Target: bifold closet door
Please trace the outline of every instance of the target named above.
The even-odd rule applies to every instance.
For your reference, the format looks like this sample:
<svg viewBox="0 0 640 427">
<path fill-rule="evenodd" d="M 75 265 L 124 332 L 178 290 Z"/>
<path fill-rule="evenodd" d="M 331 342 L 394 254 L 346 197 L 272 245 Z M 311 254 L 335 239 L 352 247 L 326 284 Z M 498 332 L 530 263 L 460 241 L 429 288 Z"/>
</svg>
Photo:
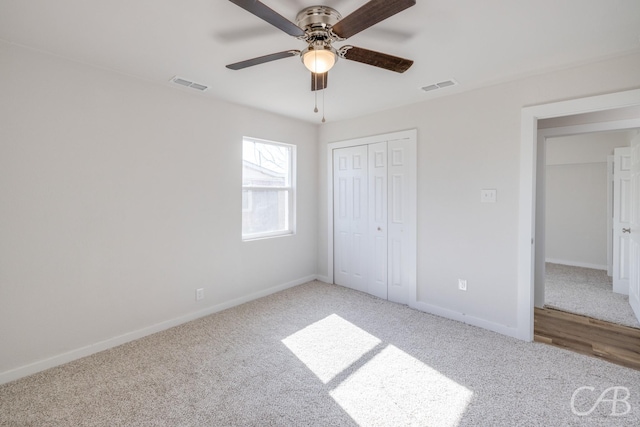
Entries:
<svg viewBox="0 0 640 427">
<path fill-rule="evenodd" d="M 361 291 L 367 291 L 367 276 L 369 250 L 368 217 L 368 147 L 364 145 L 333 150 L 334 218 L 334 283 Z"/>
<path fill-rule="evenodd" d="M 388 256 L 388 275 L 387 284 L 388 300 L 404 304 L 408 304 L 416 299 L 415 291 L 417 260 L 416 236 L 417 232 L 416 179 L 417 172 L 416 157 L 416 143 L 405 139 L 388 141 L 388 160 L 387 165 L 388 187 L 388 229 L 387 234 Z"/>
<path fill-rule="evenodd" d="M 416 261 L 416 145 L 414 140 L 398 139 L 343 148 L 333 149 L 334 283 L 364 292 L 399 303 L 408 304 L 415 299 Z"/>
<path fill-rule="evenodd" d="M 368 257 L 369 263 L 369 277 L 366 292 L 384 299 L 388 299 L 387 282 L 388 269 L 387 264 L 387 245 L 388 227 L 387 222 L 388 200 L 387 177 L 387 141 L 368 145 L 368 172 L 369 182 L 368 186 L 369 198 L 369 208 L 368 212 L 369 224 L 369 253 Z"/>
</svg>

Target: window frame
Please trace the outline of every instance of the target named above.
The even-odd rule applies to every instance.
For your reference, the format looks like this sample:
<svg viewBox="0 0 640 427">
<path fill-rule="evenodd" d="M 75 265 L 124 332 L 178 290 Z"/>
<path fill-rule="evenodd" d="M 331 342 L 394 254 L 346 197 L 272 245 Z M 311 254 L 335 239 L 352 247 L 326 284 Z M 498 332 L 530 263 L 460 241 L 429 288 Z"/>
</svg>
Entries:
<svg viewBox="0 0 640 427">
<path fill-rule="evenodd" d="M 296 200 L 297 196 L 296 181 L 296 169 L 297 159 L 296 146 L 292 144 L 244 136 L 242 139 L 243 145 L 242 150 L 242 180 L 241 191 L 251 190 L 248 194 L 248 208 L 242 207 L 242 214 L 251 210 L 254 206 L 253 199 L 253 192 L 258 191 L 287 191 L 289 195 L 285 221 L 289 227 L 281 230 L 253 233 L 244 233 L 244 224 L 241 224 L 241 233 L 242 241 L 250 241 L 278 237 L 291 236 L 296 234 Z M 245 141 L 283 147 L 289 150 L 289 164 L 288 181 L 289 185 L 275 186 L 244 185 L 244 145 Z"/>
</svg>

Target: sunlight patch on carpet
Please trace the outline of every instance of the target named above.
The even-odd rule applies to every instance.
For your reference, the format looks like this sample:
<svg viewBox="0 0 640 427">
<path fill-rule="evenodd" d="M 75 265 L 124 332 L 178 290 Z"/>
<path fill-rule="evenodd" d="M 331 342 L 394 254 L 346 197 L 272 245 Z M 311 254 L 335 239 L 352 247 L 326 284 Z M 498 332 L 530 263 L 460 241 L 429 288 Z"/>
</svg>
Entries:
<svg viewBox="0 0 640 427">
<path fill-rule="evenodd" d="M 474 393 L 417 359 L 391 344 L 385 344 L 379 339 L 337 315 L 333 314 L 293 334 L 281 341 L 324 383 L 331 387 L 330 395 L 359 425 L 411 425 L 449 427 L 457 427 Z"/>
<path fill-rule="evenodd" d="M 378 339 L 335 314 L 332 314 L 322 320 L 310 325 L 281 341 L 325 384 L 358 360 L 382 342 Z"/>
<path fill-rule="evenodd" d="M 451 427 L 458 425 L 473 395 L 471 391 L 394 346 L 390 344 L 377 355 L 333 390 L 330 394 L 339 405 L 360 425 L 409 425 Z"/>
</svg>

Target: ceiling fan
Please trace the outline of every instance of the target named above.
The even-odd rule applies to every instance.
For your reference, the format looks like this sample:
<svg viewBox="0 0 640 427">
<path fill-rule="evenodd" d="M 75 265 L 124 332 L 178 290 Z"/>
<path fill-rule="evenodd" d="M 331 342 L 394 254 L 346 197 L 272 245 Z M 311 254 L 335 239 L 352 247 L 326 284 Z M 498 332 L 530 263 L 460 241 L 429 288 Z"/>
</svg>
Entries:
<svg viewBox="0 0 640 427">
<path fill-rule="evenodd" d="M 355 61 L 396 72 L 402 73 L 411 67 L 414 61 L 370 50 L 348 45 L 335 49 L 331 43 L 342 41 L 414 5 L 416 0 L 371 0 L 343 19 L 338 11 L 328 6 L 314 6 L 305 8 L 298 13 L 295 24 L 282 16 L 258 0 L 229 0 L 232 2 L 288 34 L 306 43 L 307 47 L 303 50 L 290 50 L 271 54 L 227 65 L 228 69 L 237 70 L 276 60 L 299 55 L 307 68 L 311 73 L 311 91 L 326 89 L 328 72 L 339 58 Z"/>
</svg>

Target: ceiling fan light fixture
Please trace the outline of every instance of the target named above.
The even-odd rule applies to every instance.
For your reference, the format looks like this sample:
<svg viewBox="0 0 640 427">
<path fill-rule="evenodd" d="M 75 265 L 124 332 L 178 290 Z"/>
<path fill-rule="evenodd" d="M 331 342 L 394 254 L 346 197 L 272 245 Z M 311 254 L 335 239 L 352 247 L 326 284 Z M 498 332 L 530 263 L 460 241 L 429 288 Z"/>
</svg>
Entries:
<svg viewBox="0 0 640 427">
<path fill-rule="evenodd" d="M 317 73 L 321 74 L 327 72 L 333 67 L 337 60 L 338 56 L 335 50 L 329 46 L 327 46 L 316 48 L 310 46 L 302 52 L 301 57 L 302 61 L 307 69 L 313 73 Z"/>
</svg>

